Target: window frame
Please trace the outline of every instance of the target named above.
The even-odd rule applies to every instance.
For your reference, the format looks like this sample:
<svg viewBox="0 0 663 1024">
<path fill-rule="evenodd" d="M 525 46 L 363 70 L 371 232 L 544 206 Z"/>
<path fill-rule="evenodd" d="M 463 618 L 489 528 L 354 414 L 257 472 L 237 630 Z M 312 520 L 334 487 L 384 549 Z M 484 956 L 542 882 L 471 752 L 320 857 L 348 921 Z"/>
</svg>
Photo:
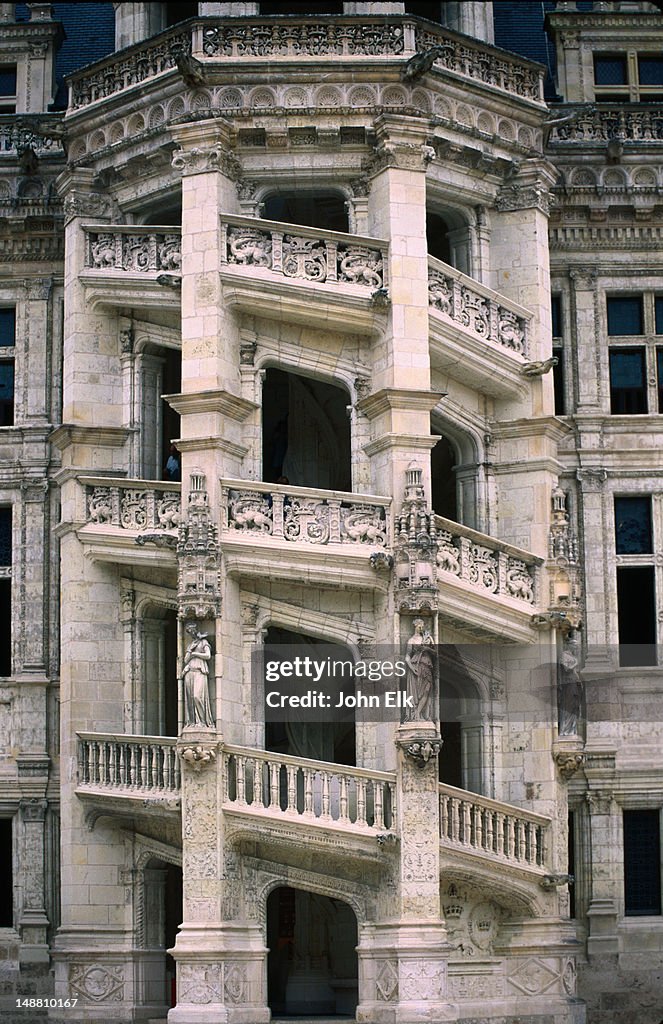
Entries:
<svg viewBox="0 0 663 1024">
<path fill-rule="evenodd" d="M 622 917 L 630 923 L 641 922 L 645 925 L 647 921 L 660 921 L 663 916 L 663 859 L 660 855 L 663 851 L 663 807 L 657 802 L 653 806 L 648 802 L 639 802 L 636 798 L 636 802 L 630 801 L 621 807 L 621 821 L 622 835 L 621 839 L 622 859 L 622 892 L 623 904 Z M 626 838 L 625 815 L 630 812 L 644 812 L 658 813 L 659 856 L 658 860 L 659 870 L 659 913 L 628 913 L 627 908 L 626 871 Z"/>
<path fill-rule="evenodd" d="M 663 540 L 663 504 L 661 492 L 631 489 L 617 485 L 610 495 L 610 514 L 612 518 L 612 556 L 614 560 L 614 581 L 615 621 L 620 669 L 640 671 L 660 666 L 663 649 L 663 621 L 659 621 L 657 610 L 658 595 L 663 591 L 663 568 L 658 566 L 656 553 L 660 550 L 660 545 Z M 633 569 L 635 568 L 651 568 L 653 576 L 653 581 L 654 655 L 653 661 L 640 664 L 622 660 L 622 645 L 619 626 L 618 591 L 618 574 L 620 569 Z M 651 552 L 641 553 L 617 553 L 617 536 L 616 501 L 623 498 L 649 498 L 650 505 Z"/>
<path fill-rule="evenodd" d="M 663 414 L 663 405 L 659 406 L 659 391 L 663 390 L 663 379 L 659 383 L 657 349 L 663 349 L 663 334 L 656 334 L 656 299 L 663 300 L 663 289 L 650 289 L 630 290 L 622 288 L 614 291 L 605 291 L 604 298 L 605 332 L 608 350 L 608 398 L 611 416 L 632 416 L 648 415 L 653 416 Z M 626 350 L 630 348 L 644 350 L 644 386 L 646 402 L 646 411 L 639 413 L 612 412 L 612 388 L 610 380 L 610 352 L 614 349 Z M 637 298 L 641 298 L 643 334 L 625 334 L 621 335 L 608 333 L 608 301 L 614 298 Z"/>
<path fill-rule="evenodd" d="M 663 82 L 657 85 L 648 85 L 640 83 L 640 58 L 654 58 L 661 59 L 659 53 L 636 49 L 631 47 L 624 50 L 605 49 L 594 50 L 592 54 L 592 70 L 594 98 L 595 102 L 614 103 L 634 103 L 661 102 L 663 95 Z M 607 85 L 602 85 L 596 81 L 596 59 L 611 58 L 624 58 L 626 69 L 626 80 L 625 84 Z"/>
</svg>

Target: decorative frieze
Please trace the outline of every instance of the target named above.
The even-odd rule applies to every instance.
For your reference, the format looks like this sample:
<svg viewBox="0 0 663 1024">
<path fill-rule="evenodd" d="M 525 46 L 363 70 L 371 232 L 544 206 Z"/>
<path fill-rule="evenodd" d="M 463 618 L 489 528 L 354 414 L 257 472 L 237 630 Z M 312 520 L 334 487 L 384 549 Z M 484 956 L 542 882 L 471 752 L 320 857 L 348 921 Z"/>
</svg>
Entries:
<svg viewBox="0 0 663 1024">
<path fill-rule="evenodd" d="M 120 485 L 101 484 L 86 482 L 86 522 L 90 524 L 114 526 L 126 530 L 138 531 L 151 530 L 175 530 L 179 527 L 181 519 L 180 485 L 164 484 L 154 488 L 145 485 L 144 481 L 127 481 Z"/>
<path fill-rule="evenodd" d="M 221 585 L 217 528 L 212 519 L 205 477 L 199 474 L 191 474 L 186 520 L 180 529 L 177 549 L 178 565 L 178 599 L 180 619 L 204 620 L 216 618 L 220 611 L 221 601 Z"/>
<path fill-rule="evenodd" d="M 298 59 L 304 56 L 319 57 L 389 56 L 401 54 L 404 49 L 404 35 L 402 23 L 366 18 L 352 20 L 335 18 L 324 22 L 291 20 L 286 23 L 252 20 L 248 25 L 229 24 L 205 25 L 202 34 L 202 49 L 205 57 L 238 59 L 255 58 L 285 58 Z"/>
<path fill-rule="evenodd" d="M 659 141 L 663 142 L 663 114 L 658 104 L 652 104 L 649 110 L 646 105 L 637 104 L 632 107 L 626 104 L 615 105 L 611 107 L 601 104 L 600 108 L 589 107 L 570 122 L 553 126 L 550 135 L 550 143 L 605 143 L 613 140 L 651 143 Z"/>
<path fill-rule="evenodd" d="M 84 1002 L 95 1004 L 123 1002 L 124 997 L 124 966 L 120 964 L 116 965 L 107 965 L 101 962 L 93 962 L 83 963 L 69 962 L 69 990 L 72 996 Z"/>
<path fill-rule="evenodd" d="M 137 231 L 133 228 L 105 228 L 101 230 L 85 230 L 85 267 L 94 270 L 120 270 L 128 273 L 181 272 L 181 233 L 175 229 L 164 232 L 152 232 L 148 233 Z"/>
<path fill-rule="evenodd" d="M 530 319 L 512 308 L 506 299 L 497 296 L 488 289 L 437 260 L 429 257 L 428 291 L 429 295 L 429 307 L 446 319 L 458 324 L 484 340 L 500 345 L 522 356 L 526 356 L 528 349 L 528 335 Z"/>
<path fill-rule="evenodd" d="M 372 498 L 342 494 L 338 492 L 313 492 L 307 488 L 290 488 L 283 486 L 253 484 L 249 487 L 224 486 L 222 492 L 224 511 L 222 518 L 222 531 L 226 537 L 241 534 L 249 535 L 253 538 L 268 538 L 281 539 L 289 543 L 324 545 L 333 544 L 385 546 L 388 541 L 387 503 Z"/>
<path fill-rule="evenodd" d="M 386 244 L 356 236 L 329 233 L 322 237 L 319 232 L 304 228 L 288 230 L 289 225 L 249 218 L 226 218 L 222 224 L 222 265 L 232 267 L 250 267 L 264 269 L 283 277 L 325 283 L 358 285 L 375 291 L 386 285 Z"/>
</svg>

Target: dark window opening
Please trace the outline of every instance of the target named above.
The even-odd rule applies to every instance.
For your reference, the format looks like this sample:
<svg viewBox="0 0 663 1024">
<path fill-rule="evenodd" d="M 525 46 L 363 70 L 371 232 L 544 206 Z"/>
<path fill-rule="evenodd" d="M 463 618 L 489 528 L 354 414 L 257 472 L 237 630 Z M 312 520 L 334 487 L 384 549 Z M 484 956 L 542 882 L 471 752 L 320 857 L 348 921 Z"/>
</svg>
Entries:
<svg viewBox="0 0 663 1024">
<path fill-rule="evenodd" d="M 655 589 L 654 566 L 623 567 L 619 566 L 617 572 L 618 624 L 620 666 L 650 666 L 657 664 L 656 637 Z"/>
<path fill-rule="evenodd" d="M 455 470 L 456 460 L 454 449 L 447 439 L 432 428 L 431 433 L 440 438 L 431 452 L 431 469 L 432 505 L 435 513 L 453 521 L 458 522 L 458 512 Z"/>
<path fill-rule="evenodd" d="M 199 12 L 198 2 L 170 2 L 165 4 L 166 10 L 166 28 L 192 17 L 197 17 Z"/>
<path fill-rule="evenodd" d="M 282 3 L 270 1 L 259 3 L 260 14 L 265 16 L 280 15 L 307 15 L 330 14 L 343 14 L 343 2 L 310 3 L 310 1 Z"/>
<path fill-rule="evenodd" d="M 452 262 L 452 255 L 449 237 L 450 227 L 446 220 L 440 215 L 436 213 L 427 213 L 426 220 L 427 250 L 429 254 L 445 263 L 450 265 Z"/>
<path fill-rule="evenodd" d="M 608 335 L 613 336 L 626 336 L 641 335 L 643 331 L 643 308 L 641 295 L 630 297 L 611 297 L 607 298 Z"/>
<path fill-rule="evenodd" d="M 170 736 L 178 736 L 178 690 L 177 667 L 177 615 L 175 611 L 169 611 L 166 616 L 165 645 L 164 653 L 165 669 L 165 699 L 164 703 L 165 735 Z"/>
<path fill-rule="evenodd" d="M 345 391 L 334 385 L 270 367 L 266 372 L 263 388 L 263 480 L 272 483 L 287 483 L 293 486 L 310 487 L 332 490 L 350 491 L 352 486 L 350 424 L 347 412 L 349 397 Z"/>
<path fill-rule="evenodd" d="M 165 889 L 164 928 L 164 946 L 167 951 L 174 947 L 178 931 L 183 921 L 182 868 L 169 863 L 165 865 L 166 874 Z M 167 987 L 166 1002 L 172 1009 L 176 1004 L 176 966 L 175 961 L 171 954 L 166 952 L 165 956 L 166 962 L 165 966 Z"/>
<path fill-rule="evenodd" d="M 561 295 L 553 295 L 551 298 L 551 306 L 552 334 L 553 338 L 558 338 L 562 337 Z"/>
<path fill-rule="evenodd" d="M 625 916 L 657 916 L 661 914 L 660 810 L 654 810 L 624 810 L 623 815 L 624 837 L 624 872 Z"/>
<path fill-rule="evenodd" d="M 0 426 L 12 426 L 14 423 L 14 364 L 13 360 L 0 361 Z"/>
<path fill-rule="evenodd" d="M 655 297 L 655 333 L 658 335 L 663 335 L 663 297 Z"/>
<path fill-rule="evenodd" d="M 594 54 L 594 77 L 595 85 L 600 86 L 628 85 L 627 58 L 625 54 Z"/>
<path fill-rule="evenodd" d="M 564 350 L 558 346 L 553 349 L 553 355 L 557 360 L 557 364 L 553 366 L 554 411 L 556 415 L 562 416 L 566 414 L 565 387 L 564 362 Z"/>
<path fill-rule="evenodd" d="M 660 56 L 652 55 L 638 55 L 638 72 L 639 82 L 641 86 L 658 86 L 663 85 L 663 60 Z"/>
<path fill-rule="evenodd" d="M 640 554 L 652 552 L 652 537 L 651 500 L 649 496 L 639 497 L 615 497 L 615 520 L 616 554 Z"/>
<path fill-rule="evenodd" d="M 344 196 L 334 192 L 307 193 L 303 192 L 292 193 L 284 192 L 268 196 L 263 203 L 262 215 L 264 219 L 347 233 L 349 229 L 348 218 Z"/>
<path fill-rule="evenodd" d="M 2 818 L 0 822 L 0 870 L 3 883 L 0 887 L 0 927 L 7 928 L 13 928 L 13 847 L 12 836 L 13 830 L 11 818 Z"/>
<path fill-rule="evenodd" d="M 443 741 L 439 756 L 439 782 L 458 788 L 464 788 L 464 781 L 462 768 L 461 723 L 457 721 L 440 722 L 441 737 Z"/>
<path fill-rule="evenodd" d="M 425 2 L 425 0 L 405 0 L 404 9 L 405 13 L 412 16 L 424 18 L 433 21 L 440 22 L 441 18 L 441 2 Z"/>
<path fill-rule="evenodd" d="M 11 507 L 0 507 L 0 566 L 9 567 L 12 565 L 12 511 Z"/>
<path fill-rule="evenodd" d="M 17 90 L 17 70 L 16 65 L 0 65 L 0 97 L 15 97 Z"/>
<path fill-rule="evenodd" d="M 4 624 L 2 632 L 2 642 L 0 642 L 0 677 L 10 677 L 12 673 L 12 662 L 11 649 L 12 645 L 11 614 L 11 580 L 7 578 L 0 578 L 0 619 Z"/>
<path fill-rule="evenodd" d="M 657 348 L 656 352 L 657 370 L 658 409 L 659 413 L 663 412 L 663 348 Z"/>
<path fill-rule="evenodd" d="M 182 211 L 180 202 L 166 203 L 165 204 L 149 214 L 143 220 L 144 225 L 152 225 L 181 227 L 182 219 Z"/>
<path fill-rule="evenodd" d="M 616 414 L 643 414 L 647 412 L 647 392 L 645 370 L 645 354 L 644 349 L 638 348 L 630 349 L 612 349 L 609 354 L 610 368 L 610 383 L 611 413 Z"/>
<path fill-rule="evenodd" d="M 169 458 L 173 453 L 171 447 L 172 442 L 179 438 L 181 430 L 180 423 L 180 416 L 167 402 L 162 399 L 161 404 L 162 413 L 161 418 L 162 430 L 161 443 L 163 479 L 181 480 L 181 455 L 176 452 L 176 457 L 180 464 L 179 473 L 173 474 L 165 469 Z M 179 394 L 181 390 L 181 352 L 174 350 L 166 350 L 162 380 L 164 394 Z"/>
<path fill-rule="evenodd" d="M 0 309 L 0 347 L 11 347 L 15 346 L 16 340 L 16 311 L 14 307 Z"/>
</svg>

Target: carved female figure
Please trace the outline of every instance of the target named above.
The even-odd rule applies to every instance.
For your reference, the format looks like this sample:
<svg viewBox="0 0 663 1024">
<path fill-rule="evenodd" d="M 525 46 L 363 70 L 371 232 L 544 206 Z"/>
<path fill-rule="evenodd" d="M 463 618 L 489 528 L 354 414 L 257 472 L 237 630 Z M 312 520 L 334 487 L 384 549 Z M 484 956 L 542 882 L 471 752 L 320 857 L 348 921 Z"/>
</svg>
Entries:
<svg viewBox="0 0 663 1024">
<path fill-rule="evenodd" d="M 407 642 L 405 658 L 408 670 L 406 682 L 408 696 L 413 698 L 413 707 L 407 708 L 404 720 L 408 722 L 421 721 L 435 721 L 437 717 L 435 713 L 437 669 L 437 654 L 434 640 L 423 619 L 418 618 L 413 621 L 413 633 Z"/>
<path fill-rule="evenodd" d="M 185 726 L 201 726 L 213 729 L 215 724 L 212 714 L 209 696 L 208 676 L 211 657 L 211 648 L 205 634 L 199 633 L 196 623 L 190 623 L 185 630 L 192 638 L 184 656 L 183 675 L 184 686 Z"/>
</svg>

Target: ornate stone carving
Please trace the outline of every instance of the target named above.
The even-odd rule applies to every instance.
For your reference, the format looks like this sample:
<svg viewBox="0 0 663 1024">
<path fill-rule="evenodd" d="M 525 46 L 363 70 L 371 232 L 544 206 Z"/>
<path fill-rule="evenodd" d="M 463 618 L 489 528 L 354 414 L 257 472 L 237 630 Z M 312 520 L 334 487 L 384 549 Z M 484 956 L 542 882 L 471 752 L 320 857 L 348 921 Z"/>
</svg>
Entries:
<svg viewBox="0 0 663 1024">
<path fill-rule="evenodd" d="M 409 722 L 424 721 L 433 722 L 437 717 L 437 674 L 438 670 L 437 653 L 434 639 L 424 620 L 417 617 L 412 624 L 413 631 L 406 645 L 405 660 L 407 667 L 407 696 L 413 700 L 413 707 L 405 709 L 404 720 Z M 417 753 L 408 751 L 413 759 L 419 763 L 426 763 L 434 751 L 429 743 L 416 742 L 412 746 L 418 748 Z"/>
<path fill-rule="evenodd" d="M 191 478 L 186 520 L 180 528 L 177 550 L 178 564 L 178 598 L 180 619 L 197 620 L 214 619 L 220 612 L 221 591 L 217 529 L 212 520 L 205 479 L 203 475 L 192 474 Z"/>
<path fill-rule="evenodd" d="M 438 756 L 442 745 L 440 741 L 431 741 L 426 739 L 419 741 L 419 740 L 408 743 L 408 745 L 404 747 L 405 753 L 418 767 L 423 768 L 432 757 Z"/>
<path fill-rule="evenodd" d="M 508 984 L 523 994 L 533 996 L 543 994 L 554 986 L 558 986 L 560 981 L 559 964 L 554 960 L 554 966 L 550 963 L 537 958 L 530 958 L 519 962 L 515 969 L 511 970 L 507 977 Z"/>
<path fill-rule="evenodd" d="M 204 1005 L 212 1003 L 220 1003 L 222 999 L 222 964 L 218 962 L 206 963 L 180 963 L 177 970 L 178 1002 Z"/>
<path fill-rule="evenodd" d="M 422 65 L 421 75 L 431 67 L 439 66 L 443 68 L 514 94 L 536 100 L 542 100 L 541 73 L 518 58 L 501 52 L 499 58 L 465 36 L 461 38 L 418 25 L 415 31 L 415 46 L 418 53 L 410 63 L 414 69 Z M 414 78 L 419 77 L 415 69 Z"/>
<path fill-rule="evenodd" d="M 555 762 L 560 775 L 564 781 L 568 781 L 576 772 L 584 767 L 585 761 L 585 755 L 581 752 L 573 752 L 557 751 L 553 756 Z"/>
<path fill-rule="evenodd" d="M 152 233 L 138 232 L 130 228 L 112 232 L 86 231 L 86 247 L 85 266 L 91 269 L 102 270 L 112 269 L 125 271 L 129 273 L 172 272 L 179 274 L 181 267 L 181 235 L 176 232 L 158 232 Z"/>
<path fill-rule="evenodd" d="M 91 193 L 72 190 L 67 195 L 64 200 L 65 224 L 77 217 L 104 218 L 109 216 L 111 208 L 110 197 L 99 193 Z"/>
<path fill-rule="evenodd" d="M 499 303 L 487 293 L 483 294 L 475 282 L 431 268 L 429 272 L 429 305 L 443 316 L 457 323 L 481 338 L 500 345 L 521 355 L 526 354 L 527 344 L 528 321 Z"/>
<path fill-rule="evenodd" d="M 241 164 L 232 152 L 219 145 L 207 147 L 195 147 L 186 150 L 181 149 L 174 154 L 172 160 L 172 167 L 185 175 L 190 175 L 218 170 L 231 179 L 236 180 L 241 174 Z"/>
<path fill-rule="evenodd" d="M 393 556 L 383 551 L 376 552 L 373 552 L 369 557 L 369 563 L 372 569 L 377 572 L 381 571 L 388 572 L 393 568 L 394 562 Z"/>
<path fill-rule="evenodd" d="M 361 23 L 351 23 L 339 24 L 330 20 L 326 22 L 292 20 L 290 24 L 263 24 L 259 33 L 251 25 L 243 26 L 215 25 L 205 29 L 203 33 L 203 51 L 206 56 L 223 56 L 231 58 L 270 57 L 290 56 L 297 58 L 303 55 L 324 56 L 394 55 L 403 52 L 403 30 L 400 25 L 374 21 L 362 17 Z"/>
<path fill-rule="evenodd" d="M 548 214 L 550 209 L 550 190 L 544 183 L 540 182 L 529 185 L 512 182 L 502 186 L 496 198 L 496 208 L 501 211 L 508 212 L 533 208 L 541 210 L 544 214 Z"/>
<path fill-rule="evenodd" d="M 214 728 L 215 724 L 211 708 L 209 694 L 209 663 L 212 657 L 211 648 L 206 635 L 198 631 L 196 623 L 191 623 L 186 626 L 186 632 L 191 638 L 185 653 L 183 666 L 184 708 L 185 726 Z M 182 757 L 187 760 L 183 752 Z"/>
<path fill-rule="evenodd" d="M 247 965 L 229 962 L 224 962 L 224 998 L 226 1002 L 235 1005 L 240 1005 L 245 1002 L 247 983 Z"/>
<path fill-rule="evenodd" d="M 213 748 L 200 745 L 184 747 L 180 752 L 180 756 L 184 764 L 190 767 L 196 772 L 200 772 L 204 767 L 215 764 L 216 758 L 216 752 Z"/>
<path fill-rule="evenodd" d="M 376 962 L 375 966 L 376 970 L 376 996 L 379 1001 L 388 1002 L 392 1002 L 398 1000 L 398 968 L 397 961 L 393 960 L 381 960 Z"/>
<path fill-rule="evenodd" d="M 418 960 L 401 961 L 399 965 L 399 1001 L 405 1002 L 414 1000 L 418 1002 L 434 1001 L 442 998 L 445 984 L 445 963 L 441 961 Z"/>
<path fill-rule="evenodd" d="M 107 966 L 98 962 L 82 964 L 74 963 L 69 963 L 69 987 L 72 994 L 85 1002 L 97 1003 L 108 1002 L 122 1002 L 124 993 L 124 966 Z"/>
</svg>

